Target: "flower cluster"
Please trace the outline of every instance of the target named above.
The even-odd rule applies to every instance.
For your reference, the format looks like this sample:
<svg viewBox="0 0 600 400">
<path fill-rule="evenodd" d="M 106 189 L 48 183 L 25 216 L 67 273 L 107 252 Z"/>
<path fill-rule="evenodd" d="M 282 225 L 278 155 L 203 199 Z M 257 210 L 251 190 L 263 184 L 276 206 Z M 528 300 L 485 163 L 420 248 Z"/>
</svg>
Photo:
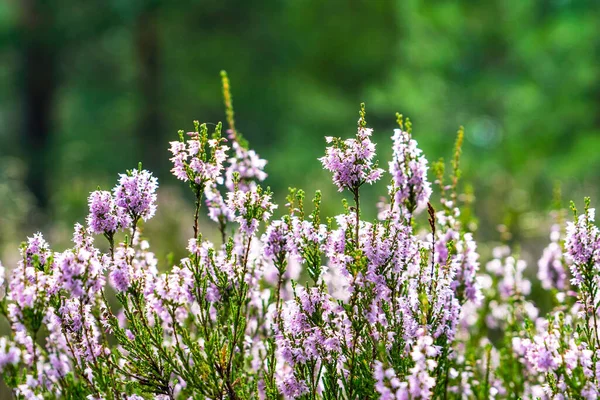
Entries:
<svg viewBox="0 0 600 400">
<path fill-rule="evenodd" d="M 267 161 L 260 158 L 254 150 L 249 150 L 245 148 L 237 141 L 232 138 L 233 142 L 232 148 L 235 152 L 234 156 L 229 159 L 230 164 L 226 171 L 226 180 L 225 184 L 228 190 L 234 190 L 235 182 L 235 176 L 237 175 L 238 185 L 242 191 L 246 191 L 253 190 L 256 186 L 256 182 L 261 182 L 265 180 L 267 175 L 264 171 Z"/>
<path fill-rule="evenodd" d="M 141 218 L 146 221 L 153 217 L 156 211 L 156 192 L 158 185 L 157 180 L 149 171 L 138 169 L 140 170 L 133 170 L 126 174 L 121 174 L 118 185 L 113 190 L 114 194 L 115 204 L 119 207 L 135 222 Z"/>
<path fill-rule="evenodd" d="M 282 376 L 279 385 L 283 395 L 290 397 L 296 397 L 316 389 L 314 376 L 320 368 L 327 368 L 336 369 L 338 363 L 343 363 L 342 345 L 350 334 L 350 323 L 345 314 L 343 307 L 335 303 L 330 296 L 317 288 L 307 289 L 301 288 L 295 299 L 288 301 L 282 311 L 283 320 L 280 328 L 276 330 L 275 338 L 280 358 L 292 368 L 291 372 Z M 311 372 L 306 373 L 307 369 Z"/>
<path fill-rule="evenodd" d="M 319 159 L 325 169 L 333 173 L 333 180 L 340 192 L 346 189 L 356 191 L 362 184 L 367 183 L 372 184 L 381 178 L 383 170 L 377 167 L 377 163 L 372 162 L 375 155 L 375 144 L 371 141 L 372 129 L 366 127 L 364 104 L 361 107 L 361 117 L 358 124 L 358 130 L 355 138 L 343 140 L 339 138 L 330 137 L 326 137 L 326 142 L 332 145 L 327 148 L 326 155 Z"/>
<path fill-rule="evenodd" d="M 176 141 L 170 142 L 170 151 L 173 156 L 171 159 L 173 166 L 171 171 L 175 177 L 185 182 L 190 181 L 201 187 L 209 186 L 216 183 L 220 180 L 224 162 L 227 157 L 228 146 L 222 144 L 224 140 L 221 137 L 221 125 L 218 125 L 211 139 L 208 136 L 208 129 L 205 123 L 201 125 L 195 120 L 195 132 L 187 132 L 188 140 L 184 138 L 183 131 L 180 131 L 180 140 Z"/>
<path fill-rule="evenodd" d="M 129 171 L 125 174 L 121 174 L 118 183 L 111 192 L 98 190 L 91 193 L 88 199 L 89 213 L 87 219 L 88 231 L 93 234 L 104 234 L 111 242 L 111 249 L 113 245 L 112 239 L 117 230 L 131 228 L 135 229 L 140 218 L 146 221 L 153 217 L 156 211 L 156 203 L 157 197 L 156 192 L 158 185 L 157 179 L 150 172 L 141 169 L 141 164 L 139 169 Z"/>
<path fill-rule="evenodd" d="M 96 191 L 91 193 L 88 199 L 89 213 L 87 221 L 90 231 L 94 234 L 112 234 L 120 228 L 127 227 L 129 224 L 128 218 L 123 209 L 116 207 L 114 199 L 111 193 L 107 191 Z"/>
<path fill-rule="evenodd" d="M 436 379 L 431 375 L 437 366 L 435 359 L 438 354 L 439 349 L 434 346 L 432 337 L 426 334 L 427 333 L 422 329 L 416 332 L 416 342 L 411 353 L 411 357 L 414 361 L 415 365 L 409 370 L 410 374 L 406 380 L 400 380 L 392 367 L 384 371 L 381 361 L 376 363 L 374 375 L 377 381 L 375 388 L 380 395 L 380 399 L 426 399 L 431 398 Z"/>
<path fill-rule="evenodd" d="M 362 106 L 356 137 L 347 140 L 329 138 L 325 156 L 320 159 L 338 189 L 349 194 L 339 215 L 321 216 L 321 192 L 317 191 L 309 211 L 302 190 L 290 189 L 285 211 L 280 212 L 270 190 L 262 190 L 265 164 L 235 130 L 228 81 L 224 78 L 230 148 L 224 144 L 219 123 L 210 139 L 206 124 L 195 123 L 195 131 L 171 143 L 173 175 L 190 186 L 196 207 L 183 258 L 158 261 L 140 228 L 156 213 L 157 179 L 140 167 L 120 176 L 114 190 L 91 192 L 86 226 L 75 224 L 72 247 L 55 252 L 39 232 L 22 244 L 21 256 L 6 280 L 0 263 L 0 284 L 7 293 L 0 301 L 0 311 L 10 326 L 10 334 L 0 338 L 0 374 L 16 398 L 121 399 L 406 399 L 489 398 L 594 399 L 600 397 L 600 234 L 588 199 L 583 212 L 561 232 L 560 224 L 553 228 L 550 242 L 538 262 L 542 291 L 537 295 L 549 297 L 544 308 L 534 304 L 528 264 L 504 244 L 493 249 L 491 259 L 480 261 L 473 225 L 461 211 L 459 158 L 463 132 L 459 131 L 449 184 L 444 184 L 443 166 L 434 165 L 441 201 L 432 200 L 427 161 L 412 136 L 410 122 L 401 121 L 392 138 L 393 157 L 389 164 L 390 184 L 385 210 L 376 221 L 364 221 L 363 185 L 379 180 L 385 172 L 377 167 L 375 149 Z M 216 222 L 221 242 L 214 242 L 201 235 L 202 224 Z M 426 207 L 429 219 L 422 222 L 416 212 Z M 109 241 L 107 251 L 95 243 L 97 239 Z M 201 219 L 202 206 L 206 206 L 209 219 Z"/>
<path fill-rule="evenodd" d="M 246 192 L 239 190 L 228 193 L 227 206 L 235 216 L 234 220 L 240 224 L 241 231 L 249 235 L 253 235 L 258 228 L 259 222 L 268 220 L 278 205 L 271 203 L 271 192 L 263 192 L 260 187 L 255 190 Z"/>
<path fill-rule="evenodd" d="M 561 244 L 561 234 L 559 224 L 554 224 L 551 229 L 550 242 L 543 252 L 542 256 L 538 262 L 538 277 L 544 289 L 548 290 L 555 289 L 563 292 L 567 289 L 569 284 L 568 279 L 569 262 L 565 257 Z"/>
<path fill-rule="evenodd" d="M 428 163 L 418 146 L 417 142 L 411 137 L 410 128 L 408 133 L 401 129 L 395 129 L 392 137 L 393 145 L 393 160 L 389 162 L 389 171 L 392 176 L 393 182 L 392 189 L 395 193 L 393 201 L 396 207 L 401 207 L 408 213 L 412 213 L 416 210 L 424 209 L 432 193 L 431 185 L 427 178 Z"/>
<path fill-rule="evenodd" d="M 589 275 L 596 275 L 600 269 L 600 230 L 594 225 L 595 217 L 595 209 L 589 207 L 589 199 L 586 205 L 585 213 L 577 217 L 575 221 L 567 223 L 566 234 L 566 246 L 568 259 L 572 262 L 571 271 L 573 278 L 573 284 L 580 286 L 586 283 L 585 280 L 596 279 Z"/>
</svg>

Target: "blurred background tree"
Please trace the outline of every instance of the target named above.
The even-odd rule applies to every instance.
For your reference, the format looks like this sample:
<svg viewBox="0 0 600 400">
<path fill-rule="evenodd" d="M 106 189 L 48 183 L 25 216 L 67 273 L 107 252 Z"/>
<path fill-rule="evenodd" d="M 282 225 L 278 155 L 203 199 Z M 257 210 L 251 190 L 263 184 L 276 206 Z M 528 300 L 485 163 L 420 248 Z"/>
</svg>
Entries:
<svg viewBox="0 0 600 400">
<path fill-rule="evenodd" d="M 165 232 L 187 229 L 184 210 L 191 204 L 184 187 L 169 177 L 167 141 L 175 138 L 177 129 L 191 129 L 193 119 L 214 123 L 224 119 L 218 71 L 226 69 L 231 79 L 238 126 L 261 156 L 268 159 L 268 183 L 281 201 L 289 185 L 303 187 L 308 193 L 321 186 L 330 211 L 339 208 L 339 195 L 316 159 L 324 153 L 324 135 L 345 136 L 354 135 L 359 101 L 366 101 L 368 123 L 374 127 L 381 162 L 388 160 L 396 110 L 412 118 L 415 136 L 431 161 L 450 156 L 456 130 L 462 123 L 467 131 L 463 155 L 464 180 L 473 184 L 481 239 L 498 239 L 497 224 L 506 223 L 514 238 L 546 234 L 533 210 L 544 212 L 551 205 L 553 183 L 559 181 L 568 197 L 578 199 L 585 193 L 597 198 L 600 170 L 600 2 L 593 0 L 485 1 L 317 0 L 205 1 L 182 0 L 86 1 L 66 0 L 6 0 L 0 3 L 0 252 L 15 251 L 23 236 L 41 228 L 58 242 L 68 240 L 72 223 L 85 219 L 87 194 L 98 186 L 111 188 L 118 173 L 142 163 L 160 178 L 162 204 L 153 241 L 165 246 L 183 243 L 188 231 L 166 236 Z M 384 191 L 384 183 L 366 194 L 373 200 Z"/>
</svg>

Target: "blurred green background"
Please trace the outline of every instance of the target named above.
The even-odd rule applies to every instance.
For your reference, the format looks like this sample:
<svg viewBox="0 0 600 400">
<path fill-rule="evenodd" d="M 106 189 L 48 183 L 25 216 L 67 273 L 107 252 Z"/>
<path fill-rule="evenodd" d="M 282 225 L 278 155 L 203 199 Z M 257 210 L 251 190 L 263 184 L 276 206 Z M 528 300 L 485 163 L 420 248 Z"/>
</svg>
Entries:
<svg viewBox="0 0 600 400">
<path fill-rule="evenodd" d="M 338 210 L 340 197 L 316 159 L 324 153 L 324 135 L 353 136 L 361 100 L 367 103 L 367 121 L 374 127 L 380 162 L 387 164 L 396 110 L 413 120 L 414 134 L 430 161 L 450 157 L 457 127 L 466 126 L 462 177 L 474 187 L 480 240 L 498 240 L 497 224 L 506 224 L 514 240 L 547 237 L 547 217 L 555 182 L 560 182 L 566 198 L 579 200 L 585 194 L 597 197 L 600 173 L 600 3 L 596 0 L 383 1 L 264 0 L 260 1 L 124 0 L 5 0 L 0 3 L 0 255 L 7 266 L 16 258 L 17 243 L 38 229 L 51 237 L 51 243 L 67 243 L 73 222 L 85 220 L 87 194 L 98 186 L 111 189 L 118 174 L 140 162 L 156 173 L 161 184 L 159 213 L 146 232 L 164 253 L 190 235 L 191 198 L 182 185 L 169 175 L 168 144 L 178 129 L 192 129 L 192 119 L 215 123 L 224 119 L 219 70 L 229 71 L 238 127 L 262 157 L 268 159 L 268 183 L 281 201 L 289 186 L 323 190 L 328 210 Z M 384 183 L 364 194 L 373 200 L 385 192 Z M 373 206 L 366 215 L 376 214 Z"/>
</svg>

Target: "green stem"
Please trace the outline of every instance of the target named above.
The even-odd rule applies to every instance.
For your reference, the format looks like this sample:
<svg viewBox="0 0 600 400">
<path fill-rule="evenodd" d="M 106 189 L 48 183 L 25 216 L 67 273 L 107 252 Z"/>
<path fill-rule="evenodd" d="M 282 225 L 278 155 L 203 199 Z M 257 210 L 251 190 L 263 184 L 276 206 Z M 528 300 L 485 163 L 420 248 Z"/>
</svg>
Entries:
<svg viewBox="0 0 600 400">
<path fill-rule="evenodd" d="M 355 208 L 356 217 L 355 238 L 355 246 L 357 250 L 359 247 L 359 237 L 360 215 L 360 204 L 359 187 L 355 187 L 353 191 L 354 196 Z"/>
<path fill-rule="evenodd" d="M 195 204 L 194 225 L 193 227 L 194 231 L 194 238 L 198 238 L 198 227 L 199 213 L 201 206 L 202 191 L 200 186 L 197 186 L 195 192 L 196 199 Z"/>
</svg>

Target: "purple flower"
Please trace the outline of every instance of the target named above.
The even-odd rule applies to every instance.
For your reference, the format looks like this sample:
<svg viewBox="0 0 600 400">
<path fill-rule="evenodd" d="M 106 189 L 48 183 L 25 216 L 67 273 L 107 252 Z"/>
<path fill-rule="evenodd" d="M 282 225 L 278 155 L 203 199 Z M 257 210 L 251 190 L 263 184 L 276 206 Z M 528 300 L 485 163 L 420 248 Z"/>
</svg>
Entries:
<svg viewBox="0 0 600 400">
<path fill-rule="evenodd" d="M 105 282 L 104 272 L 105 268 L 104 263 L 108 261 L 103 259 L 98 250 L 93 247 L 91 238 L 88 240 L 83 236 L 85 231 L 81 225 L 77 224 L 75 227 L 74 240 L 76 244 L 74 248 L 57 255 L 56 263 L 58 284 L 72 296 L 78 297 L 85 296 L 92 297 L 101 291 L 104 286 Z"/>
<path fill-rule="evenodd" d="M 19 363 L 21 355 L 21 350 L 13 344 L 8 341 L 6 337 L 0 337 L 0 372 L 4 371 L 7 365 L 15 365 Z"/>
<path fill-rule="evenodd" d="M 472 233 L 464 233 L 456 243 L 456 253 L 451 262 L 456 275 L 452 285 L 452 287 L 459 297 L 473 302 L 477 304 L 481 303 L 482 297 L 481 290 L 476 279 L 479 268 L 479 255 L 477 252 L 477 245 L 473 238 Z"/>
<path fill-rule="evenodd" d="M 372 133 L 372 129 L 359 126 L 356 138 L 343 140 L 339 138 L 326 137 L 326 141 L 332 145 L 326 149 L 326 155 L 318 159 L 325 169 L 333 173 L 333 182 L 341 192 L 345 189 L 354 190 L 365 183 L 371 184 L 379 180 L 383 172 L 373 161 L 375 154 L 375 145 L 370 139 Z"/>
<path fill-rule="evenodd" d="M 525 276 L 524 271 L 527 266 L 526 262 L 523 260 L 517 260 L 511 256 L 495 258 L 487 263 L 486 268 L 490 274 L 494 275 L 500 278 L 498 284 L 498 290 L 501 298 L 507 300 L 516 295 L 529 295 L 531 291 L 531 283 Z"/>
<path fill-rule="evenodd" d="M 309 289 L 299 288 L 295 299 L 285 303 L 281 313 L 282 319 L 281 332 L 276 325 L 275 339 L 279 356 L 293 369 L 286 374 L 279 386 L 281 391 L 289 391 L 286 382 L 302 382 L 304 366 L 308 364 L 320 364 L 325 361 L 330 362 L 343 362 L 344 358 L 341 352 L 343 343 L 350 340 L 350 323 L 342 307 L 336 304 L 332 297 L 318 288 L 314 287 Z M 294 396 L 301 394 L 297 392 Z"/>
<path fill-rule="evenodd" d="M 226 178 L 225 185 L 229 191 L 234 191 L 234 177 L 237 173 L 239 179 L 238 186 L 239 190 L 244 191 L 256 190 L 256 183 L 264 181 L 268 175 L 264 171 L 267 161 L 259 157 L 254 150 L 248 150 L 241 146 L 237 141 L 232 138 L 232 146 L 236 155 L 228 160 L 230 165 L 226 170 Z"/>
<path fill-rule="evenodd" d="M 220 178 L 223 168 L 223 163 L 226 158 L 226 152 L 229 147 L 221 145 L 219 140 L 209 140 L 208 143 L 209 148 L 213 151 L 213 156 L 210 161 L 207 162 L 196 156 L 198 153 L 198 149 L 194 149 L 190 144 L 189 148 L 191 159 L 189 167 L 194 176 L 194 182 L 197 184 L 205 184 L 208 182 L 215 182 Z M 199 141 L 189 141 L 192 143 L 196 143 Z"/>
<path fill-rule="evenodd" d="M 263 243 L 263 254 L 266 259 L 272 261 L 276 261 L 284 257 L 289 250 L 288 242 L 290 239 L 290 228 L 288 223 L 282 220 L 278 220 L 270 223 L 261 239 Z"/>
<path fill-rule="evenodd" d="M 197 132 L 190 132 L 187 134 L 190 138 L 185 141 L 182 131 L 180 134 L 180 140 L 176 141 L 170 142 L 170 151 L 174 156 L 170 159 L 174 165 L 171 171 L 175 177 L 183 181 L 191 181 L 203 188 L 209 185 L 222 182 L 222 178 L 223 164 L 227 157 L 227 153 L 228 147 L 222 144 L 225 140 L 220 137 L 220 123 L 212 139 L 208 139 L 208 132 L 205 124 L 200 125 L 196 123 Z"/>
<path fill-rule="evenodd" d="M 184 181 L 188 181 L 189 179 L 187 172 L 186 166 L 189 156 L 185 142 L 181 141 L 174 141 L 170 143 L 170 147 L 169 151 L 174 155 L 170 160 L 172 161 L 174 166 L 171 170 L 172 174 L 178 179 Z"/>
<path fill-rule="evenodd" d="M 51 274 L 46 272 L 54 269 L 53 265 L 54 261 L 48 244 L 44 239 L 41 233 L 36 233 L 33 237 L 29 238 L 27 243 L 21 249 L 21 260 L 18 265 L 12 272 L 7 299 L 14 301 L 15 308 L 12 310 L 16 317 L 20 317 L 23 309 L 41 307 L 48 302 L 48 294 L 55 293 L 57 288 L 55 278 Z"/>
<path fill-rule="evenodd" d="M 107 191 L 93 191 L 88 198 L 89 213 L 87 220 L 88 227 L 93 234 L 110 234 L 115 232 L 119 229 L 129 225 L 129 216 L 123 212 L 121 208 L 116 207 L 114 199 L 111 193 Z"/>
<path fill-rule="evenodd" d="M 127 247 L 122 244 L 115 249 L 114 258 L 110 267 L 109 277 L 112 285 L 118 292 L 125 292 L 129 289 L 133 282 L 142 277 L 142 271 L 138 268 L 136 268 L 137 264 L 134 263 L 135 251 L 132 247 Z"/>
<path fill-rule="evenodd" d="M 212 184 L 206 186 L 204 193 L 206 199 L 205 202 L 208 208 L 208 214 L 209 218 L 215 222 L 221 223 L 225 224 L 226 223 L 234 220 L 234 214 L 232 210 L 228 208 L 226 203 L 223 197 L 216 184 Z"/>
<path fill-rule="evenodd" d="M 567 266 L 568 264 L 563 255 L 563 250 L 560 244 L 560 226 L 557 224 L 553 225 L 550 237 L 551 241 L 549 245 L 545 248 L 541 257 L 538 263 L 538 278 L 541 282 L 543 288 L 547 290 L 556 289 L 563 291 L 567 289 L 568 280 L 567 277 Z"/>
<path fill-rule="evenodd" d="M 411 138 L 410 134 L 399 129 L 395 129 L 392 137 L 393 143 L 393 159 L 389 164 L 389 171 L 393 178 L 394 201 L 395 207 L 401 207 L 411 214 L 416 210 L 422 210 L 429 200 L 432 192 L 430 183 L 427 178 L 428 163 L 421 150 L 417 146 L 417 142 Z"/>
<path fill-rule="evenodd" d="M 235 221 L 239 223 L 241 231 L 251 236 L 255 233 L 258 228 L 259 222 L 268 220 L 271 216 L 277 205 L 271 202 L 271 193 L 262 191 L 259 186 L 256 190 L 245 192 L 238 190 L 234 192 L 229 192 L 226 204 L 231 211 L 235 216 Z"/>
<path fill-rule="evenodd" d="M 580 215 L 575 222 L 571 222 L 567 223 L 565 244 L 566 251 L 565 255 L 568 260 L 572 262 L 571 268 L 573 285 L 581 286 L 585 275 L 591 271 L 600 271 L 599 261 L 600 255 L 598 249 L 600 246 L 600 233 L 597 227 L 593 224 L 595 220 L 595 210 L 592 208 L 587 208 L 585 214 Z"/>
<path fill-rule="evenodd" d="M 116 205 L 121 208 L 135 221 L 141 218 L 146 221 L 154 216 L 156 209 L 156 190 L 158 186 L 157 179 L 149 172 L 145 170 L 134 170 L 129 174 L 120 174 L 119 184 L 113 190 Z"/>
<path fill-rule="evenodd" d="M 377 360 L 374 369 L 375 389 L 380 395 L 382 399 L 431 399 L 433 394 L 432 390 L 436 384 L 436 380 L 433 373 L 437 365 L 435 359 L 440 350 L 433 345 L 433 338 L 425 333 L 425 329 L 419 329 L 416 333 L 416 342 L 413 347 L 410 355 L 413 365 L 409 370 L 410 373 L 404 379 L 400 379 L 393 368 L 384 369 L 383 364 Z"/>
<path fill-rule="evenodd" d="M 77 359 L 81 359 L 88 362 L 92 362 L 101 356 L 106 355 L 109 350 L 102 344 L 100 328 L 97 321 L 92 312 L 92 305 L 82 303 L 80 298 L 71 298 L 66 300 L 57 313 L 60 317 L 61 324 L 65 334 L 69 339 L 74 353 L 73 356 Z"/>
<path fill-rule="evenodd" d="M 292 375 L 288 375 L 279 382 L 279 388 L 281 392 L 286 398 L 293 399 L 297 398 L 301 396 L 309 391 L 307 384 L 304 380 L 298 380 L 296 376 Z"/>
<path fill-rule="evenodd" d="M 293 256 L 298 263 L 305 263 L 307 260 L 307 252 L 321 251 L 324 244 L 328 237 L 327 234 L 327 226 L 323 224 L 316 225 L 313 221 L 302 220 L 296 216 L 292 216 L 290 230 L 291 237 L 287 244 L 289 248 L 291 256 Z"/>
</svg>

